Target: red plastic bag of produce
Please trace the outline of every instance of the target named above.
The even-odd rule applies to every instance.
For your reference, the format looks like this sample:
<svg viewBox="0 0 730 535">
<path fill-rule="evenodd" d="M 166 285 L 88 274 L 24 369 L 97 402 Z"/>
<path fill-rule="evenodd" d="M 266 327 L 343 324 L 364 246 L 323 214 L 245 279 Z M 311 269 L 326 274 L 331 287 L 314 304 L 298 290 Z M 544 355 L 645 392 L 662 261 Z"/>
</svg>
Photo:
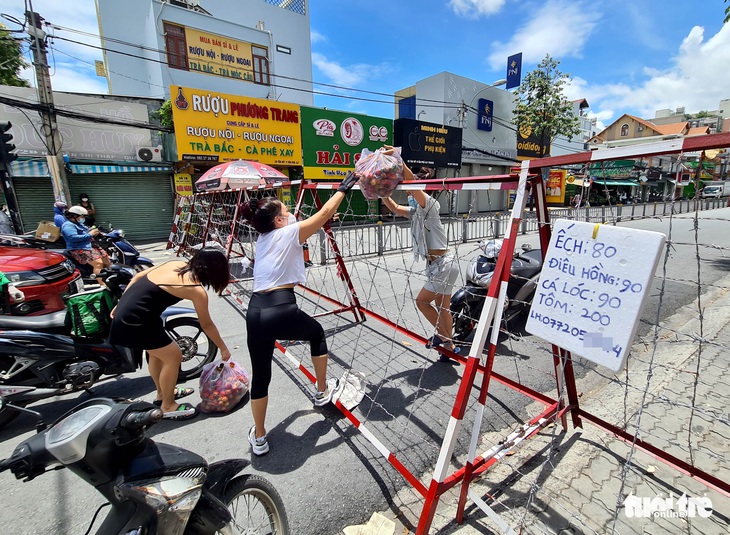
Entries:
<svg viewBox="0 0 730 535">
<path fill-rule="evenodd" d="M 383 149 L 379 149 L 374 152 L 364 148 L 355 167 L 355 172 L 359 179 L 359 186 L 366 199 L 376 199 L 390 196 L 397 186 L 403 179 L 403 165 L 400 147 L 396 147 L 393 155 L 385 155 Z"/>
<path fill-rule="evenodd" d="M 201 399 L 200 410 L 204 412 L 229 412 L 237 405 L 248 391 L 249 387 L 249 376 L 243 367 L 237 364 L 232 358 L 227 361 L 218 360 L 204 366 L 200 378 L 199 386 Z"/>
</svg>

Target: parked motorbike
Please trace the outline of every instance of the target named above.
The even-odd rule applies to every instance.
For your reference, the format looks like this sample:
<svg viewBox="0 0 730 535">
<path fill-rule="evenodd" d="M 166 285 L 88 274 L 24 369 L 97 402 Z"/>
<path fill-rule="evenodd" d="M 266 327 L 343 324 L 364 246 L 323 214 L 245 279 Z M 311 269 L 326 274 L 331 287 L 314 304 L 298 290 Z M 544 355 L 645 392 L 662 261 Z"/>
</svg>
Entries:
<svg viewBox="0 0 730 535">
<path fill-rule="evenodd" d="M 98 227 L 101 232 L 94 238 L 93 243 L 107 252 L 112 263 L 120 263 L 131 267 L 138 271 L 142 271 L 153 266 L 153 262 L 148 258 L 140 255 L 139 251 L 125 238 L 124 230 L 107 227 Z M 88 266 L 78 264 L 66 252 L 67 248 L 63 236 L 59 237 L 55 242 L 50 242 L 36 238 L 34 233 L 28 233 L 19 236 L 13 235 L 0 235 L 0 244 L 56 250 L 63 251 L 78 267 L 84 277 L 88 278 L 86 271 L 90 275 L 91 271 Z"/>
<path fill-rule="evenodd" d="M 29 481 L 46 472 L 58 468 L 67 468 L 96 489 L 108 502 L 112 507 L 96 533 L 114 535 L 139 535 L 148 534 L 171 535 L 194 534 L 199 535 L 288 534 L 288 520 L 282 499 L 271 483 L 264 478 L 250 474 L 238 475 L 250 462 L 244 459 L 230 459 L 208 464 L 205 459 L 194 453 L 175 446 L 155 442 L 146 436 L 146 429 L 162 419 L 162 411 L 150 403 L 97 398 L 82 403 L 64 415 L 48 428 L 40 422 L 37 434 L 19 444 L 10 457 L 0 462 L 0 472 L 10 470 L 17 479 Z M 18 408 L 7 402 L 3 394 L 8 389 L 0 386 L 0 408 L 36 413 L 27 409 Z M 87 532 L 91 532 L 96 514 Z"/>
<path fill-rule="evenodd" d="M 30 330 L 0 331 L 0 386 L 11 386 L 15 389 L 7 394 L 8 400 L 19 406 L 24 406 L 35 401 L 59 395 L 88 389 L 102 379 L 121 374 L 134 372 L 142 366 L 142 351 L 111 344 L 107 341 L 91 342 L 70 336 Z M 192 308 L 172 306 L 166 309 L 162 315 L 164 327 L 170 338 L 180 346 L 184 358 L 177 378 L 180 382 L 199 376 L 204 365 L 214 360 L 217 353 L 217 347 L 201 328 L 198 318 L 189 316 L 196 312 Z M 103 270 L 102 277 L 113 295 L 119 297 L 135 273 L 130 267 L 115 265 L 107 270 Z M 12 420 L 19 412 L 0 410 L 0 428 Z"/>
<path fill-rule="evenodd" d="M 464 342 L 475 328 L 480 316 L 494 272 L 503 240 L 482 240 L 479 245 L 484 254 L 478 256 L 468 268 L 466 285 L 453 295 L 450 302 L 450 309 L 453 319 L 454 340 Z M 503 322 L 508 322 L 527 311 L 531 305 L 542 267 L 542 252 L 525 243 L 520 250 L 516 252 L 512 260 L 506 298 L 502 316 Z"/>
</svg>

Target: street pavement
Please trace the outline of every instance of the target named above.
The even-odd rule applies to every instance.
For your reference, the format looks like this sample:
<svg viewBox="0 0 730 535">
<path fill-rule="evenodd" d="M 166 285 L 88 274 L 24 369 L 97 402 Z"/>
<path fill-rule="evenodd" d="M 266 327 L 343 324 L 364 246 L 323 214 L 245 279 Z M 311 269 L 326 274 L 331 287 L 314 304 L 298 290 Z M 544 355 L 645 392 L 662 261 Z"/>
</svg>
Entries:
<svg viewBox="0 0 730 535">
<path fill-rule="evenodd" d="M 615 437 L 585 420 L 582 428 L 550 426 L 512 450 L 501 461 L 473 481 L 469 488 L 490 506 L 503 521 L 518 533 L 577 533 L 659 534 L 668 533 L 727 534 L 730 530 L 730 498 Z M 635 342 L 630 359 L 630 376 L 620 377 L 599 386 L 578 376 L 581 408 L 606 421 L 615 423 L 642 439 L 724 481 L 730 480 L 730 415 L 727 408 L 730 380 L 725 372 L 730 365 L 730 274 L 717 281 L 700 297 L 703 314 L 699 321 L 697 301 L 687 304 L 662 321 L 658 333 L 651 329 Z M 415 533 L 424 500 L 408 485 L 391 498 L 389 508 L 374 513 L 368 522 L 344 529 L 345 535 L 382 535 Z M 462 525 L 456 524 L 459 485 L 442 496 L 429 533 L 483 534 L 504 532 L 474 502 L 467 501 Z M 482 434 L 479 454 L 506 437 L 510 430 Z M 543 408 L 538 404 L 531 408 L 535 414 Z M 460 465 L 467 458 L 462 454 L 455 464 Z M 428 472 L 421 481 L 429 484 Z M 554 390 L 544 392 L 554 397 Z"/>
</svg>

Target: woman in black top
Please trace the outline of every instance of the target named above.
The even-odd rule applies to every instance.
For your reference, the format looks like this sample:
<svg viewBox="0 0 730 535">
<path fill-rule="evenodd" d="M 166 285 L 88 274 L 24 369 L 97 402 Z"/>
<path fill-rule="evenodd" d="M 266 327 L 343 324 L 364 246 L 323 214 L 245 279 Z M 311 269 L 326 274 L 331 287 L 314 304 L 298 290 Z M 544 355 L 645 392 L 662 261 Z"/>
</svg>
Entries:
<svg viewBox="0 0 730 535">
<path fill-rule="evenodd" d="M 227 258 L 220 250 L 212 248 L 202 248 L 188 262 L 172 261 L 135 275 L 112 313 L 110 340 L 112 344 L 146 350 L 149 355 L 149 370 L 157 389 L 157 399 L 166 417 L 172 419 L 186 419 L 195 416 L 197 410 L 188 403 L 177 404 L 175 400 L 175 387 L 182 358 L 182 352 L 176 343 L 165 333 L 161 316 L 163 310 L 185 298 L 193 302 L 202 329 L 219 349 L 223 360 L 228 360 L 231 354 L 210 317 L 208 309 L 208 295 L 205 288 L 211 287 L 219 293 L 227 286 L 230 277 Z"/>
</svg>

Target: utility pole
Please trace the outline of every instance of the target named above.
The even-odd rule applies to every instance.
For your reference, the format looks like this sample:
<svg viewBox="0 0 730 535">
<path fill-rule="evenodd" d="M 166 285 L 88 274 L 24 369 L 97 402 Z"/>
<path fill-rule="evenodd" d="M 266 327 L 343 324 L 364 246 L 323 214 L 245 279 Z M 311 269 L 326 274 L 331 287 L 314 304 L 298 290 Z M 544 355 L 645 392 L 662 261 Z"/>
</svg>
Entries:
<svg viewBox="0 0 730 535">
<path fill-rule="evenodd" d="M 61 150 L 62 146 L 56 118 L 47 57 L 47 52 L 45 40 L 46 34 L 41 28 L 41 23 L 44 19 L 37 13 L 32 10 L 32 3 L 29 2 L 30 9 L 25 12 L 28 28 L 28 33 L 31 39 L 31 50 L 33 54 L 33 64 L 36 72 L 38 96 L 42 109 L 40 113 L 42 120 L 42 133 L 48 153 L 47 161 L 52 180 L 54 195 L 57 200 L 69 203 L 71 199 L 69 186 L 65 171 L 65 167 Z"/>
</svg>

